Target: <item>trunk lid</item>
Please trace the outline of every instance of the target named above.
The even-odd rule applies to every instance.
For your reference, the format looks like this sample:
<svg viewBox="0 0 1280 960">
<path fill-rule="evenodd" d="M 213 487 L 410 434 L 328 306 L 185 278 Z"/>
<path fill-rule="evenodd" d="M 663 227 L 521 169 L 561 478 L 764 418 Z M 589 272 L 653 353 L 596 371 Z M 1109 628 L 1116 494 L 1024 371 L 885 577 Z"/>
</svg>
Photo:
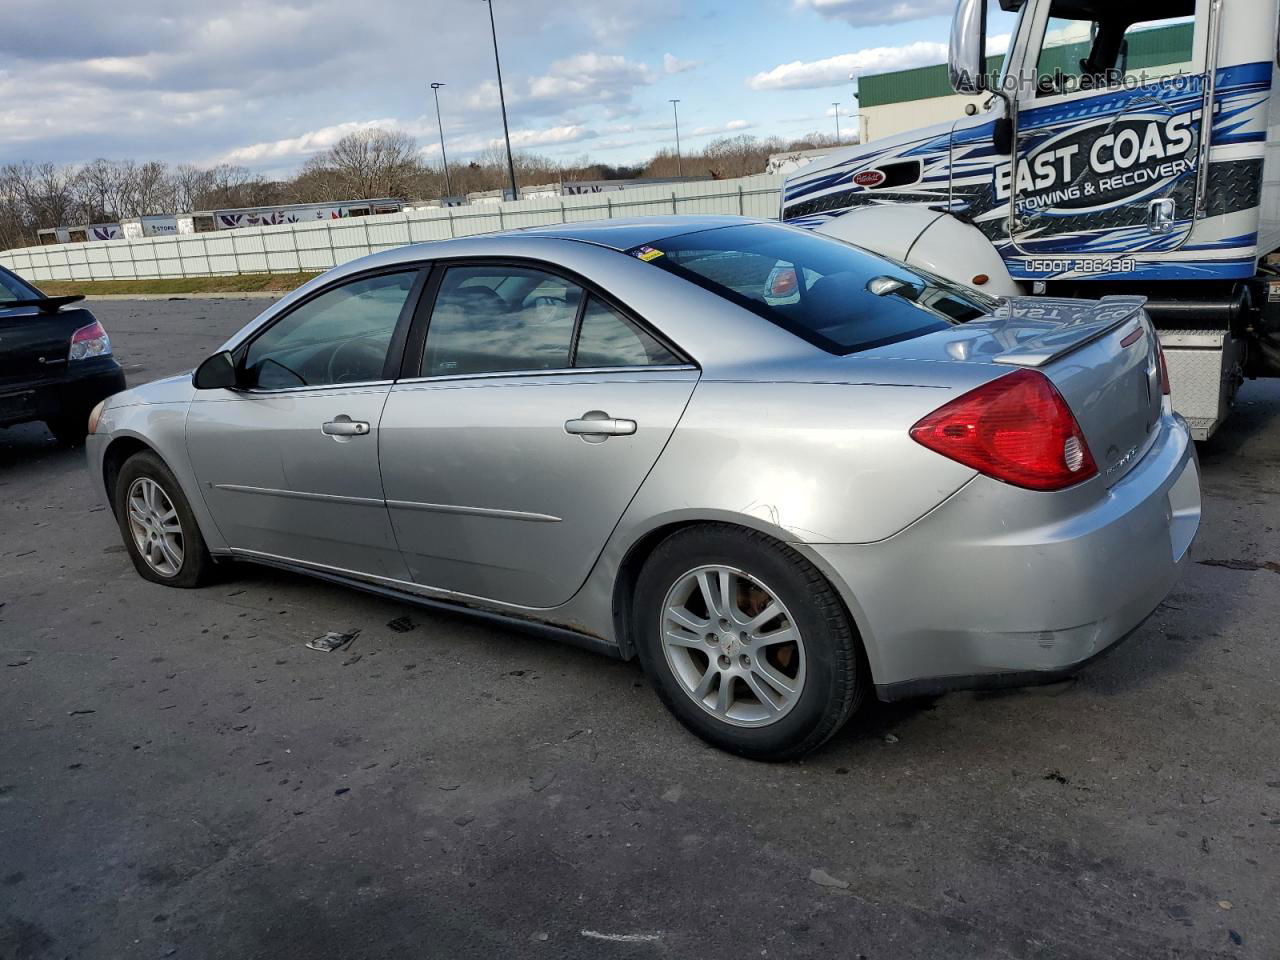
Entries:
<svg viewBox="0 0 1280 960">
<path fill-rule="evenodd" d="M 3 386 L 59 377 L 65 373 L 71 337 L 75 330 L 91 322 L 84 311 L 48 312 L 33 306 L 6 307 L 0 300 L 0 390 Z"/>
<path fill-rule="evenodd" d="M 1007 298 L 991 315 L 955 325 L 950 329 L 861 354 L 915 359 L 983 363 L 1005 368 L 1027 367 L 1038 370 L 1052 381 L 1075 415 L 1107 487 L 1115 483 L 1132 470 L 1150 445 L 1163 408 L 1156 334 L 1143 308 L 1145 297 L 1114 296 L 1095 301 L 1038 297 Z"/>
</svg>

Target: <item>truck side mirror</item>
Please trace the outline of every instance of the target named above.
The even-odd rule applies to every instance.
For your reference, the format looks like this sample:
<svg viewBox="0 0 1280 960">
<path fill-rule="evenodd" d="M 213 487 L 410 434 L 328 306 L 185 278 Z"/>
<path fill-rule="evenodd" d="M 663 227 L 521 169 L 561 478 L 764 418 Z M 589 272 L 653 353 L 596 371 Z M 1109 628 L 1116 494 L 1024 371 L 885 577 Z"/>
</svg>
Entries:
<svg viewBox="0 0 1280 960">
<path fill-rule="evenodd" d="M 988 89 L 987 62 L 985 47 L 987 20 L 987 0 L 960 0 L 953 19 L 949 56 L 949 70 L 951 86 L 958 93 L 965 95 L 977 95 Z"/>
<path fill-rule="evenodd" d="M 239 383 L 234 359 L 230 351 L 222 351 L 205 359 L 196 369 L 192 378 L 193 385 L 197 390 L 234 388 Z"/>
<path fill-rule="evenodd" d="M 1008 155 L 1013 152 L 1013 121 L 1011 117 L 1006 116 L 994 120 L 992 133 L 993 141 L 993 147 L 997 154 Z"/>
</svg>

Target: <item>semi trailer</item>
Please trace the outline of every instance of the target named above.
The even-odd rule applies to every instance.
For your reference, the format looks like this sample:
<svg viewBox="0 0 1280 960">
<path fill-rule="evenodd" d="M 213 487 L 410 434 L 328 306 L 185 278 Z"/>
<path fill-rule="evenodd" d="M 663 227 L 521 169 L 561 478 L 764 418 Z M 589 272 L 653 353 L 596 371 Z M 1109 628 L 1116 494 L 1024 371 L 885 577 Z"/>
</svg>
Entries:
<svg viewBox="0 0 1280 960">
<path fill-rule="evenodd" d="M 1272 93 L 1280 68 L 1277 0 L 998 0 L 1001 10 L 1016 17 L 1000 66 L 987 58 L 987 29 L 996 0 L 959 0 L 952 26 L 948 72 L 956 93 L 989 96 L 957 120 L 830 153 L 789 175 L 782 192 L 781 219 L 835 236 L 995 294 L 1094 297 L 1141 294 L 1166 352 L 1174 404 L 1198 439 L 1207 439 L 1222 423 L 1244 378 L 1280 376 L 1280 270 L 1268 262 L 1280 249 L 1280 104 Z M 1182 46 L 1150 62 L 1130 62 L 1129 51 L 1150 48 L 1141 33 L 1162 28 Z"/>
</svg>

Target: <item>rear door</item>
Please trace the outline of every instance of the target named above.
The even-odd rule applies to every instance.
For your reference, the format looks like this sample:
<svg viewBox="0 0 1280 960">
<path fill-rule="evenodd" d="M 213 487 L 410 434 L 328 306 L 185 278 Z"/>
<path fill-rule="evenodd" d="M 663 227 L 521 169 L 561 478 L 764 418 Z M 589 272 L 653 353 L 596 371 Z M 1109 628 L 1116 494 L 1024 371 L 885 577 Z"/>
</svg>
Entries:
<svg viewBox="0 0 1280 960">
<path fill-rule="evenodd" d="M 1039 257 L 1072 257 L 1174 250 L 1185 241 L 1193 225 L 1201 135 L 1206 41 L 1203 16 L 1180 15 L 1192 6 L 1185 0 L 1169 4 L 1169 18 L 1132 23 L 1125 4 L 1113 4 L 1106 21 L 1049 16 L 1030 60 L 1035 63 L 1036 87 L 1019 102 L 1016 173 L 1009 163 L 996 167 L 994 190 L 998 202 L 1012 198 L 1011 236 L 1020 252 Z M 1121 268 L 1110 266 L 1095 272 L 1116 272 Z M 1064 266 L 1048 273 L 1081 268 Z M 1203 12 L 1205 0 L 1193 4 Z"/>
<path fill-rule="evenodd" d="M 431 588 L 531 607 L 551 607 L 567 601 L 581 586 L 620 517 L 669 439 L 700 374 L 675 347 L 602 293 L 546 264 L 475 261 L 444 266 L 432 279 L 437 291 L 428 324 L 411 338 L 410 376 L 393 387 L 381 420 L 380 463 L 391 523 L 413 580 Z"/>
</svg>

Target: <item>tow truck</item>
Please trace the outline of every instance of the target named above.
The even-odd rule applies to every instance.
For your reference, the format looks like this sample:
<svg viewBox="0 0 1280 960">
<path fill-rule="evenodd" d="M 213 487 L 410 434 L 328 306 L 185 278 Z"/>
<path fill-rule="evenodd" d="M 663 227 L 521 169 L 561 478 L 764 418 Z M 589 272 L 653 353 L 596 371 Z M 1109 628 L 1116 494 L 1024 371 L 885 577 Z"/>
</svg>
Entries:
<svg viewBox="0 0 1280 960">
<path fill-rule="evenodd" d="M 1280 104 L 1273 92 L 1280 80 L 1276 0 L 959 0 L 952 25 L 949 61 L 950 84 L 958 94 L 988 96 L 982 108 L 971 101 L 960 119 L 831 153 L 790 174 L 781 193 L 781 217 L 998 295 L 1091 298 L 1141 294 L 1165 349 L 1174 403 L 1198 440 L 1209 438 L 1226 417 L 1244 378 L 1280 376 L 1280 271 L 1268 262 L 1280 249 Z M 1178 47 L 1159 65 L 1128 63 L 1129 43 L 1140 31 L 1170 27 Z M 1017 18 L 1000 68 L 989 70 L 987 25 L 996 4 Z"/>
</svg>

